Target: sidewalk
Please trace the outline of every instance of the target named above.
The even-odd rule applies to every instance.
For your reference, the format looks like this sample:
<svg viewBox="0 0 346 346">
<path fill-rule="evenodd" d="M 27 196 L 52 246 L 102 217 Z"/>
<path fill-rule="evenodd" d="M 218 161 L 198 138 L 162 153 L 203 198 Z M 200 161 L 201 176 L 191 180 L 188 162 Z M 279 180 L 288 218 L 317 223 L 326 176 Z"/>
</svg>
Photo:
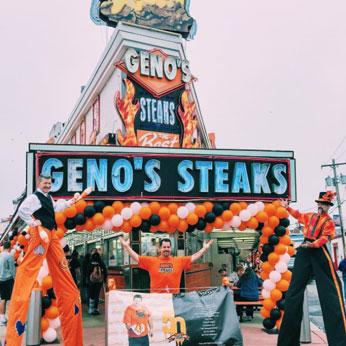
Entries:
<svg viewBox="0 0 346 346">
<path fill-rule="evenodd" d="M 276 345 L 277 341 L 277 335 L 269 335 L 262 330 L 262 318 L 257 312 L 254 319 L 250 322 L 241 323 L 241 329 L 243 337 L 243 346 L 256 346 L 263 345 L 267 346 Z M 84 346 L 100 346 L 105 345 L 105 328 L 104 317 L 103 315 L 97 316 L 89 316 L 85 311 L 83 316 L 84 342 Z M 312 343 L 308 345 L 328 345 L 326 337 L 324 333 L 318 329 L 315 325 L 311 324 L 311 337 Z M 5 327 L 0 327 L 0 336 L 3 336 L 5 331 Z M 62 342 L 57 344 L 49 344 L 53 346 L 63 346 Z"/>
</svg>

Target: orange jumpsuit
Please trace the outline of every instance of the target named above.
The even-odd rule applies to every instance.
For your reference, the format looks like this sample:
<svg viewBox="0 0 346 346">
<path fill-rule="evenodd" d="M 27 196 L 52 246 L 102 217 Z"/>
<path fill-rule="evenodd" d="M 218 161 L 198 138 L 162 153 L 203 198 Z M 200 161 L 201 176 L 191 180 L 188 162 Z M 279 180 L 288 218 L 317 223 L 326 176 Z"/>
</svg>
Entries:
<svg viewBox="0 0 346 346">
<path fill-rule="evenodd" d="M 57 298 L 57 303 L 60 314 L 62 333 L 65 346 L 83 346 L 82 312 L 80 296 L 79 290 L 75 284 L 68 267 L 68 263 L 58 238 L 55 234 L 54 228 L 55 226 L 53 201 L 50 201 L 49 195 L 45 197 L 36 193 L 40 197 L 41 205 L 36 199 L 36 201 L 41 208 L 33 214 L 34 218 L 41 220 L 44 226 L 48 219 L 51 230 L 44 228 L 48 235 L 48 243 L 44 242 L 41 238 L 37 227 L 30 227 L 29 232 L 31 236 L 27 251 L 22 262 L 18 267 L 11 299 L 9 311 L 9 317 L 7 325 L 6 346 L 20 346 L 25 329 L 30 296 L 44 259 L 47 259 L 49 269 L 53 284 L 54 291 Z"/>
</svg>

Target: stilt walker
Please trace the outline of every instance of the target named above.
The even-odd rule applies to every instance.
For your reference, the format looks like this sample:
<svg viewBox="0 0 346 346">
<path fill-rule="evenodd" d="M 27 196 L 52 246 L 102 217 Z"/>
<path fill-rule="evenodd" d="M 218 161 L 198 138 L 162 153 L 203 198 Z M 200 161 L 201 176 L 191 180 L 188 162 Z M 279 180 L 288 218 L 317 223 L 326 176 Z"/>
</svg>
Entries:
<svg viewBox="0 0 346 346">
<path fill-rule="evenodd" d="M 278 339 L 278 346 L 296 346 L 300 345 L 300 334 L 303 310 L 304 291 L 310 278 L 314 274 L 323 316 L 324 323 L 329 346 L 346 346 L 346 325 L 345 308 L 342 297 L 342 288 L 341 283 L 333 265 L 332 260 L 326 245 L 335 236 L 335 225 L 328 213 L 329 208 L 333 205 L 332 200 L 336 194 L 328 190 L 327 192 L 321 192 L 316 202 L 318 206 L 318 213 L 301 213 L 289 207 L 287 202 L 283 201 L 282 205 L 287 208 L 290 214 L 300 222 L 303 226 L 304 241 L 297 251 L 293 270 L 291 283 L 285 299 L 285 311 Z"/>
<path fill-rule="evenodd" d="M 58 238 L 55 234 L 55 209 L 56 205 L 49 193 L 51 186 L 51 177 L 40 175 L 37 190 L 25 199 L 19 209 L 19 215 L 30 227 L 29 232 L 31 236 L 27 251 L 22 262 L 18 267 L 11 299 L 9 313 L 9 319 L 7 325 L 6 346 L 20 346 L 25 329 L 30 296 L 44 259 L 46 258 L 53 283 L 53 287 L 57 298 L 57 302 L 60 315 L 63 341 L 65 346 L 83 346 L 82 314 L 80 294 L 69 271 L 68 264 Z M 66 207 L 71 205 L 77 200 L 74 198 L 66 202 Z"/>
</svg>

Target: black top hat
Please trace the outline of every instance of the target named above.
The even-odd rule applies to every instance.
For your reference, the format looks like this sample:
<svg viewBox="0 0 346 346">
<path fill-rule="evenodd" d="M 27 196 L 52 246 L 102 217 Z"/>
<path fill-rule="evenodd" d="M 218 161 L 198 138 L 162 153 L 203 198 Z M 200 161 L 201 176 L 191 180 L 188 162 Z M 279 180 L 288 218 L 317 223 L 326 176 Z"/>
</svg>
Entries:
<svg viewBox="0 0 346 346">
<path fill-rule="evenodd" d="M 336 195 L 336 193 L 331 191 L 327 191 L 325 192 L 320 192 L 319 197 L 315 202 L 325 204 L 331 206 L 335 205 L 332 202 L 332 201 Z"/>
<path fill-rule="evenodd" d="M 221 268 L 218 270 L 218 274 L 219 272 L 220 274 L 224 272 L 227 272 L 226 268 Z"/>
</svg>

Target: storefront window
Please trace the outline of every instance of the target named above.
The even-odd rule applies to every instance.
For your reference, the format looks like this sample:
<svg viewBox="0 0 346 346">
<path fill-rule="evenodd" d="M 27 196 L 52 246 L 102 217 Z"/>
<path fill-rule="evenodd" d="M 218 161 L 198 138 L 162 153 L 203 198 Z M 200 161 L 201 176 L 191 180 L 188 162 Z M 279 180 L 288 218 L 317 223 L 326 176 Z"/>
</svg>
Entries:
<svg viewBox="0 0 346 346">
<path fill-rule="evenodd" d="M 159 254 L 159 243 L 160 239 L 168 238 L 171 240 L 172 246 L 172 255 L 176 255 L 176 245 L 174 236 L 166 234 L 160 234 L 158 233 L 154 234 L 142 233 L 141 236 L 141 255 L 146 256 L 158 256 Z"/>
<path fill-rule="evenodd" d="M 108 266 L 119 266 L 123 265 L 123 250 L 119 240 L 117 238 L 109 241 L 108 261 Z"/>
</svg>

